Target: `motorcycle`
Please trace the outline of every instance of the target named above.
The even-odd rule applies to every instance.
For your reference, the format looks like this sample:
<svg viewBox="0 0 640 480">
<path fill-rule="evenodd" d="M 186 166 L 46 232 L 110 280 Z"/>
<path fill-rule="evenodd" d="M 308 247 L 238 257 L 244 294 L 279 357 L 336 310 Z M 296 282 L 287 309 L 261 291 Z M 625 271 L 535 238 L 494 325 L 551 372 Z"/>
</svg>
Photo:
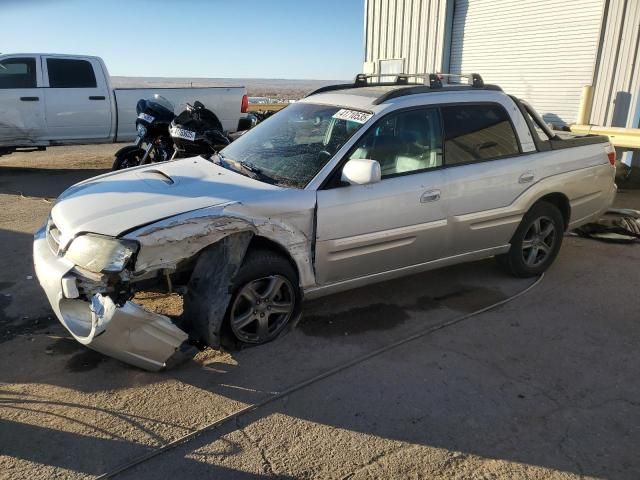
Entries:
<svg viewBox="0 0 640 480">
<path fill-rule="evenodd" d="M 140 99 L 136 106 L 137 117 L 136 122 L 137 135 L 134 144 L 123 148 L 116 152 L 112 170 L 118 170 L 148 163 L 166 161 L 172 158 L 174 154 L 174 145 L 169 130 L 169 125 L 175 117 L 173 105 L 165 98 L 156 93 L 152 99 Z"/>
<path fill-rule="evenodd" d="M 186 109 L 172 120 L 169 130 L 175 149 L 172 158 L 178 155 L 182 157 L 199 155 L 208 158 L 214 153 L 228 145 L 231 141 L 223 131 L 222 125 L 215 113 L 205 108 L 201 102 L 195 101 L 193 105 L 186 103 Z"/>
</svg>

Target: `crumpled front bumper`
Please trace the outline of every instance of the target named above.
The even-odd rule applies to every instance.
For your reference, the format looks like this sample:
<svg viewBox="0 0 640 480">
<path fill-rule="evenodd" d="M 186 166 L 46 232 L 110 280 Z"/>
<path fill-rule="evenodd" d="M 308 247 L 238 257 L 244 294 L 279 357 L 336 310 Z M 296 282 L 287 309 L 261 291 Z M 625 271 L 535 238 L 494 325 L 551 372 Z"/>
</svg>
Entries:
<svg viewBox="0 0 640 480">
<path fill-rule="evenodd" d="M 46 232 L 44 227 L 34 235 L 34 262 L 36 274 L 56 316 L 77 341 L 97 351 L 122 361 L 147 370 L 157 371 L 165 367 L 172 357 L 181 355 L 180 348 L 189 336 L 172 323 L 168 317 L 147 311 L 135 303 L 127 302 L 119 308 L 109 297 L 98 294 L 93 296 L 90 302 L 77 298 L 78 294 L 75 282 L 75 276 L 71 271 L 74 266 L 71 262 L 55 255 L 51 250 L 46 239 Z"/>
</svg>

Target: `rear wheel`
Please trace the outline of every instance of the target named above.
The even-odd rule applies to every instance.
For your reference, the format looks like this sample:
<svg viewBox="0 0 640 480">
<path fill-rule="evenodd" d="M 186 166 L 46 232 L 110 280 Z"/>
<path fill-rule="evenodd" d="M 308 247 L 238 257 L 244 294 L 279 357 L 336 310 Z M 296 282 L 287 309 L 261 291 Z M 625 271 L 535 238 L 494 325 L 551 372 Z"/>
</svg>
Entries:
<svg viewBox="0 0 640 480">
<path fill-rule="evenodd" d="M 564 228 L 564 220 L 561 213 L 556 206 L 547 202 L 541 201 L 533 206 L 525 215 L 511 241 L 511 248 L 506 254 L 495 256 L 498 263 L 511 274 L 518 277 L 527 277 L 536 276 L 547 270 L 556 258 L 562 243 Z"/>
</svg>

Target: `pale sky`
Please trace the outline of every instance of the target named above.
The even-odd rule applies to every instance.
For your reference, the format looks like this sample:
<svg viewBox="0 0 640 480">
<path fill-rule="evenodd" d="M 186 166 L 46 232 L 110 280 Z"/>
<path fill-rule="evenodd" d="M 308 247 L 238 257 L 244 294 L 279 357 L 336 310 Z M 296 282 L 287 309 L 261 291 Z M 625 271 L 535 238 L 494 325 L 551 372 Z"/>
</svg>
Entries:
<svg viewBox="0 0 640 480">
<path fill-rule="evenodd" d="M 342 79 L 353 78 L 362 68 L 364 53 L 363 40 L 364 0 L 247 0 L 241 1 L 200 0 L 0 0 L 0 53 L 70 53 L 103 56 L 112 75 L 133 76 Z"/>
</svg>

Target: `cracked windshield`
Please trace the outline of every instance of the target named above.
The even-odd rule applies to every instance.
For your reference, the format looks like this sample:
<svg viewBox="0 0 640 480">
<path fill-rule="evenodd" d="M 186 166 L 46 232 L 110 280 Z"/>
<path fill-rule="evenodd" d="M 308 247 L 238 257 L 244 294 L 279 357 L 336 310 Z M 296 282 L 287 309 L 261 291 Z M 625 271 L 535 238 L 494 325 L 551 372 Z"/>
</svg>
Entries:
<svg viewBox="0 0 640 480">
<path fill-rule="evenodd" d="M 322 168 L 328 161 L 363 124 L 357 121 L 340 118 L 342 110 L 338 107 L 298 103 L 289 106 L 277 115 L 268 119 L 224 149 L 222 153 L 224 159 L 236 161 L 273 179 L 273 183 L 299 188 L 303 188 Z"/>
</svg>

